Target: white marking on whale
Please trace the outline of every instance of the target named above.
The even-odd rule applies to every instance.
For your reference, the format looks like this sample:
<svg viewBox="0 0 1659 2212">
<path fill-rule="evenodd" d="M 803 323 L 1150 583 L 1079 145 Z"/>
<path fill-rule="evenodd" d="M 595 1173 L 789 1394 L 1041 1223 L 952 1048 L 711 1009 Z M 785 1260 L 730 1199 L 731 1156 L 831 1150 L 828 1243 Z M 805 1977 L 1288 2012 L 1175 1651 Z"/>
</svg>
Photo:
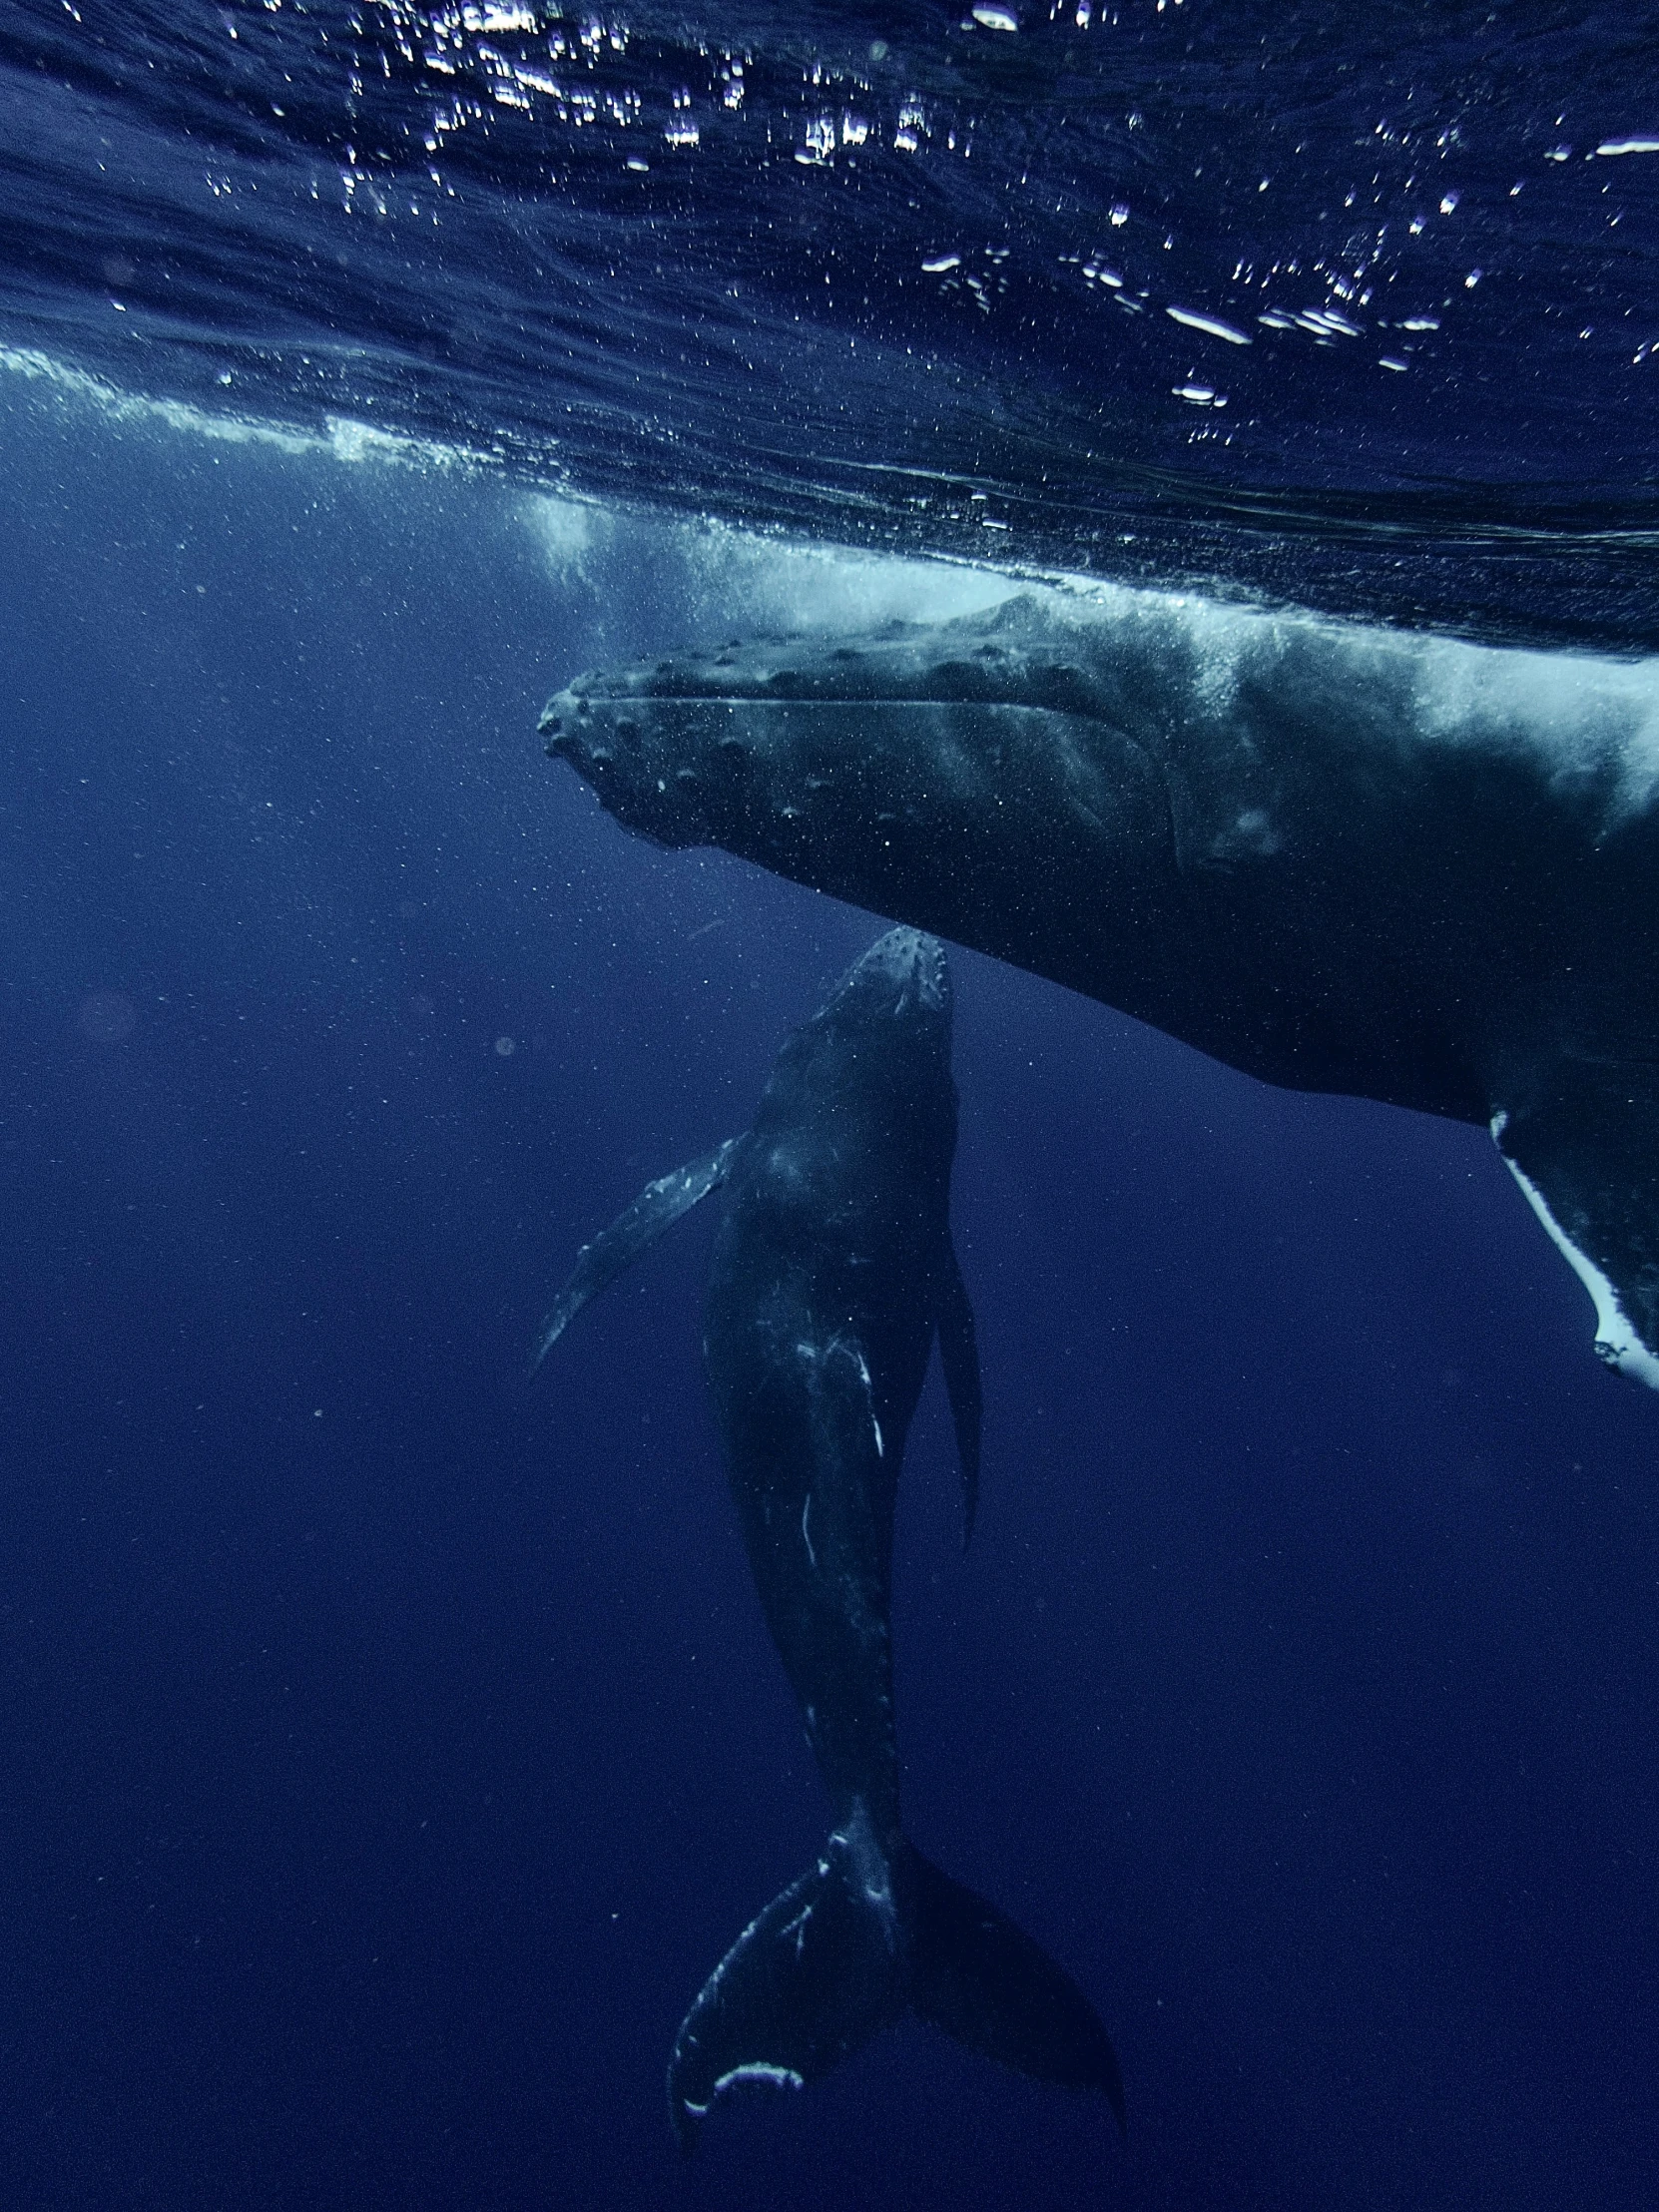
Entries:
<svg viewBox="0 0 1659 2212">
<path fill-rule="evenodd" d="M 1545 1230 L 1592 1298 L 1596 1311 L 1595 1353 L 1607 1366 L 1659 1388 L 1659 1360 L 1642 1345 L 1606 1275 L 1571 1240 L 1556 1221 L 1541 1191 L 1517 1164 L 1502 1153 L 1500 1141 L 1508 1118 L 1502 1111 L 1492 1118 L 1491 1133 L 1507 1166 Z"/>
<path fill-rule="evenodd" d="M 755 2082 L 783 2088 L 799 2089 L 805 2087 L 805 2077 L 793 2067 L 764 2061 L 749 2061 L 730 2069 L 715 2080 L 714 2091 L 717 2096 L 742 2083 Z M 688 2104 L 689 2109 L 705 2117 L 709 2106 Z"/>
</svg>

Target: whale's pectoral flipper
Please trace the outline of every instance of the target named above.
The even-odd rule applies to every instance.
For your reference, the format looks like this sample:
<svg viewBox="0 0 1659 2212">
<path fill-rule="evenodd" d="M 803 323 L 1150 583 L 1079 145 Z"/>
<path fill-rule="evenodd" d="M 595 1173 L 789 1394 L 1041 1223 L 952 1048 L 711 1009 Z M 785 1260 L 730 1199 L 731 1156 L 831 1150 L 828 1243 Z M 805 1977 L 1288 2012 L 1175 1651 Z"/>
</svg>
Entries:
<svg viewBox="0 0 1659 2212">
<path fill-rule="evenodd" d="M 1596 1308 L 1596 1352 L 1610 1368 L 1659 1387 L 1659 1113 L 1652 1062 L 1561 1061 L 1529 1085 L 1526 1100 L 1495 1114 L 1490 1128 L 1499 1149 L 1550 1235 L 1589 1291 Z"/>
<path fill-rule="evenodd" d="M 529 1370 L 533 1376 L 566 1328 L 587 1303 L 620 1275 L 652 1243 L 726 1179 L 741 1138 L 728 1139 L 712 1153 L 650 1183 L 623 1213 L 579 1254 L 576 1266 L 543 1324 Z"/>
<path fill-rule="evenodd" d="M 973 1312 L 952 1243 L 947 1238 L 937 1324 L 940 1358 L 955 1430 L 963 1485 L 963 1549 L 971 1538 L 977 1506 L 981 1448 L 982 1394 Z"/>
<path fill-rule="evenodd" d="M 826 2073 L 903 2012 L 904 1991 L 889 1899 L 885 1917 L 868 1895 L 853 1845 L 839 1833 L 832 1837 L 813 1870 L 780 1895 L 741 1936 L 698 1995 L 676 2038 L 668 2080 L 672 2119 L 684 2151 L 694 2149 L 699 2126 L 717 2097 L 743 2083 L 799 2088 Z"/>
<path fill-rule="evenodd" d="M 1078 2089 L 1098 2089 L 1106 2096 L 1122 2130 L 1126 2121 L 1119 2061 L 1104 2027 L 1084 1993 L 1035 1941 L 991 1904 L 955 1882 L 912 1850 L 910 1860 L 914 1920 L 911 1950 L 911 2001 L 916 2014 L 968 2048 L 1036 2079 Z"/>
</svg>

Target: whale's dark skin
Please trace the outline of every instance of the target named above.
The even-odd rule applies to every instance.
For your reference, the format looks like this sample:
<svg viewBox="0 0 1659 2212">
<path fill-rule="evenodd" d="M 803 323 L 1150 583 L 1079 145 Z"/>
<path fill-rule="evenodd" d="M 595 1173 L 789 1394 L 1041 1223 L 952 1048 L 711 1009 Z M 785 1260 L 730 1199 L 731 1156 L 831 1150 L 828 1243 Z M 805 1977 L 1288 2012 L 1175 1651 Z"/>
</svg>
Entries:
<svg viewBox="0 0 1659 2212">
<path fill-rule="evenodd" d="M 781 1050 L 751 1130 L 653 1185 L 583 1255 L 542 1330 L 537 1365 L 581 1307 L 666 1227 L 719 1186 L 726 1192 L 706 1303 L 705 1362 L 752 1573 L 830 1800 L 832 1831 L 815 1866 L 768 1907 L 723 1960 L 682 2023 L 669 2070 L 671 2116 L 687 2150 L 715 2098 L 740 2081 L 799 2086 L 821 2075 L 909 2008 L 966 2044 L 1037 2078 L 1101 2091 L 1123 2119 L 1118 2067 L 1103 2026 L 1078 1987 L 1012 1922 L 923 1860 L 901 1831 L 889 1627 L 893 1512 L 905 1441 L 936 1334 L 961 1454 L 966 1525 L 971 1526 L 978 1481 L 980 1396 L 972 1317 L 951 1242 L 947 1209 L 958 1105 L 950 1067 L 951 995 L 943 949 L 934 939 L 900 927 L 871 947 L 828 1002 Z"/>
<path fill-rule="evenodd" d="M 1580 663 L 1576 695 L 1537 657 L 1126 593 L 1098 606 L 1032 593 L 983 616 L 853 638 L 763 643 L 580 678 L 549 704 L 542 731 L 621 824 L 669 846 L 715 843 L 801 881 L 971 945 L 1115 1005 L 1266 1081 L 1356 1094 L 1485 1125 L 1597 1303 L 1597 1350 L 1609 1365 L 1659 1384 L 1659 813 L 1651 767 L 1656 702 L 1614 664 Z"/>
</svg>

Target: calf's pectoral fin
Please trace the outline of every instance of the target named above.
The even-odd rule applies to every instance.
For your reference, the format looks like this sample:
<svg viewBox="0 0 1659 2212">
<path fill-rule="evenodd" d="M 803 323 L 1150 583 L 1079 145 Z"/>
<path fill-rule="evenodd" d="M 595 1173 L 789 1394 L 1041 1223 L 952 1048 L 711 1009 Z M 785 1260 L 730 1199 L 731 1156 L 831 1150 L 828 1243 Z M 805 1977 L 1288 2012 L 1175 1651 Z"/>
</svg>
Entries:
<svg viewBox="0 0 1659 2212">
<path fill-rule="evenodd" d="M 529 1370 L 532 1377 L 575 1316 L 669 1228 L 726 1179 L 741 1139 L 730 1139 L 704 1157 L 651 1182 L 622 1214 L 580 1253 L 574 1269 L 543 1324 Z"/>
<path fill-rule="evenodd" d="M 1521 1098 L 1495 1112 L 1490 1126 L 1497 1146 L 1544 1226 L 1589 1292 L 1596 1306 L 1596 1352 L 1610 1368 L 1659 1388 L 1659 1071 L 1653 1061 L 1562 1059 L 1530 1077 Z"/>
<path fill-rule="evenodd" d="M 971 1538 L 976 1511 L 980 1473 L 982 1394 L 974 1316 L 953 1246 L 947 1236 L 937 1323 L 939 1352 L 957 1441 L 963 1488 L 963 1549 Z"/>
</svg>

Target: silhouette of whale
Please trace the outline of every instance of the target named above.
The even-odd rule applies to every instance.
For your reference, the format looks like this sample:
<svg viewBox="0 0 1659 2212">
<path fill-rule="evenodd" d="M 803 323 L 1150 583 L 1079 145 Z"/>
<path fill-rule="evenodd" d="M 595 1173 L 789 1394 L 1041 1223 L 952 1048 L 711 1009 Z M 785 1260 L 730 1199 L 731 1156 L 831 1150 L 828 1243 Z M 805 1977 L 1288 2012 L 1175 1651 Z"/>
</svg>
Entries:
<svg viewBox="0 0 1659 2212">
<path fill-rule="evenodd" d="M 1498 649 L 1149 593 L 1029 591 L 986 614 L 858 636 L 765 642 L 579 678 L 552 700 L 541 722 L 549 752 L 573 764 L 619 823 L 666 845 L 717 844 L 788 876 L 1023 966 L 1125 1010 L 1254 1075 L 1282 1085 L 1355 1094 L 1487 1125 L 1523 1191 L 1596 1303 L 1596 1350 L 1609 1367 L 1659 1386 L 1659 681 L 1651 666 Z"/>
<path fill-rule="evenodd" d="M 947 1223 L 957 1099 L 950 1068 L 951 994 L 943 947 L 910 928 L 895 928 L 855 964 L 821 1011 L 784 1043 L 751 1130 L 651 1185 L 582 1255 L 540 1333 L 537 1367 L 577 1313 L 663 1231 L 717 1187 L 727 1194 L 707 1292 L 705 1361 L 752 1573 L 831 1802 L 832 1830 L 817 1861 L 746 1929 L 705 1985 L 679 2030 L 669 2070 L 670 2113 L 687 2151 L 715 2100 L 743 2082 L 799 2087 L 823 2074 L 909 2008 L 969 2047 L 1041 2080 L 1101 2091 L 1123 2122 L 1119 2068 L 1103 2024 L 1074 1982 L 999 1911 L 934 1868 L 902 1834 L 888 1632 L 894 1504 L 907 1433 L 936 1333 L 963 1466 L 965 1525 L 971 1529 L 979 1468 L 980 1389 L 973 1321 Z"/>
</svg>

